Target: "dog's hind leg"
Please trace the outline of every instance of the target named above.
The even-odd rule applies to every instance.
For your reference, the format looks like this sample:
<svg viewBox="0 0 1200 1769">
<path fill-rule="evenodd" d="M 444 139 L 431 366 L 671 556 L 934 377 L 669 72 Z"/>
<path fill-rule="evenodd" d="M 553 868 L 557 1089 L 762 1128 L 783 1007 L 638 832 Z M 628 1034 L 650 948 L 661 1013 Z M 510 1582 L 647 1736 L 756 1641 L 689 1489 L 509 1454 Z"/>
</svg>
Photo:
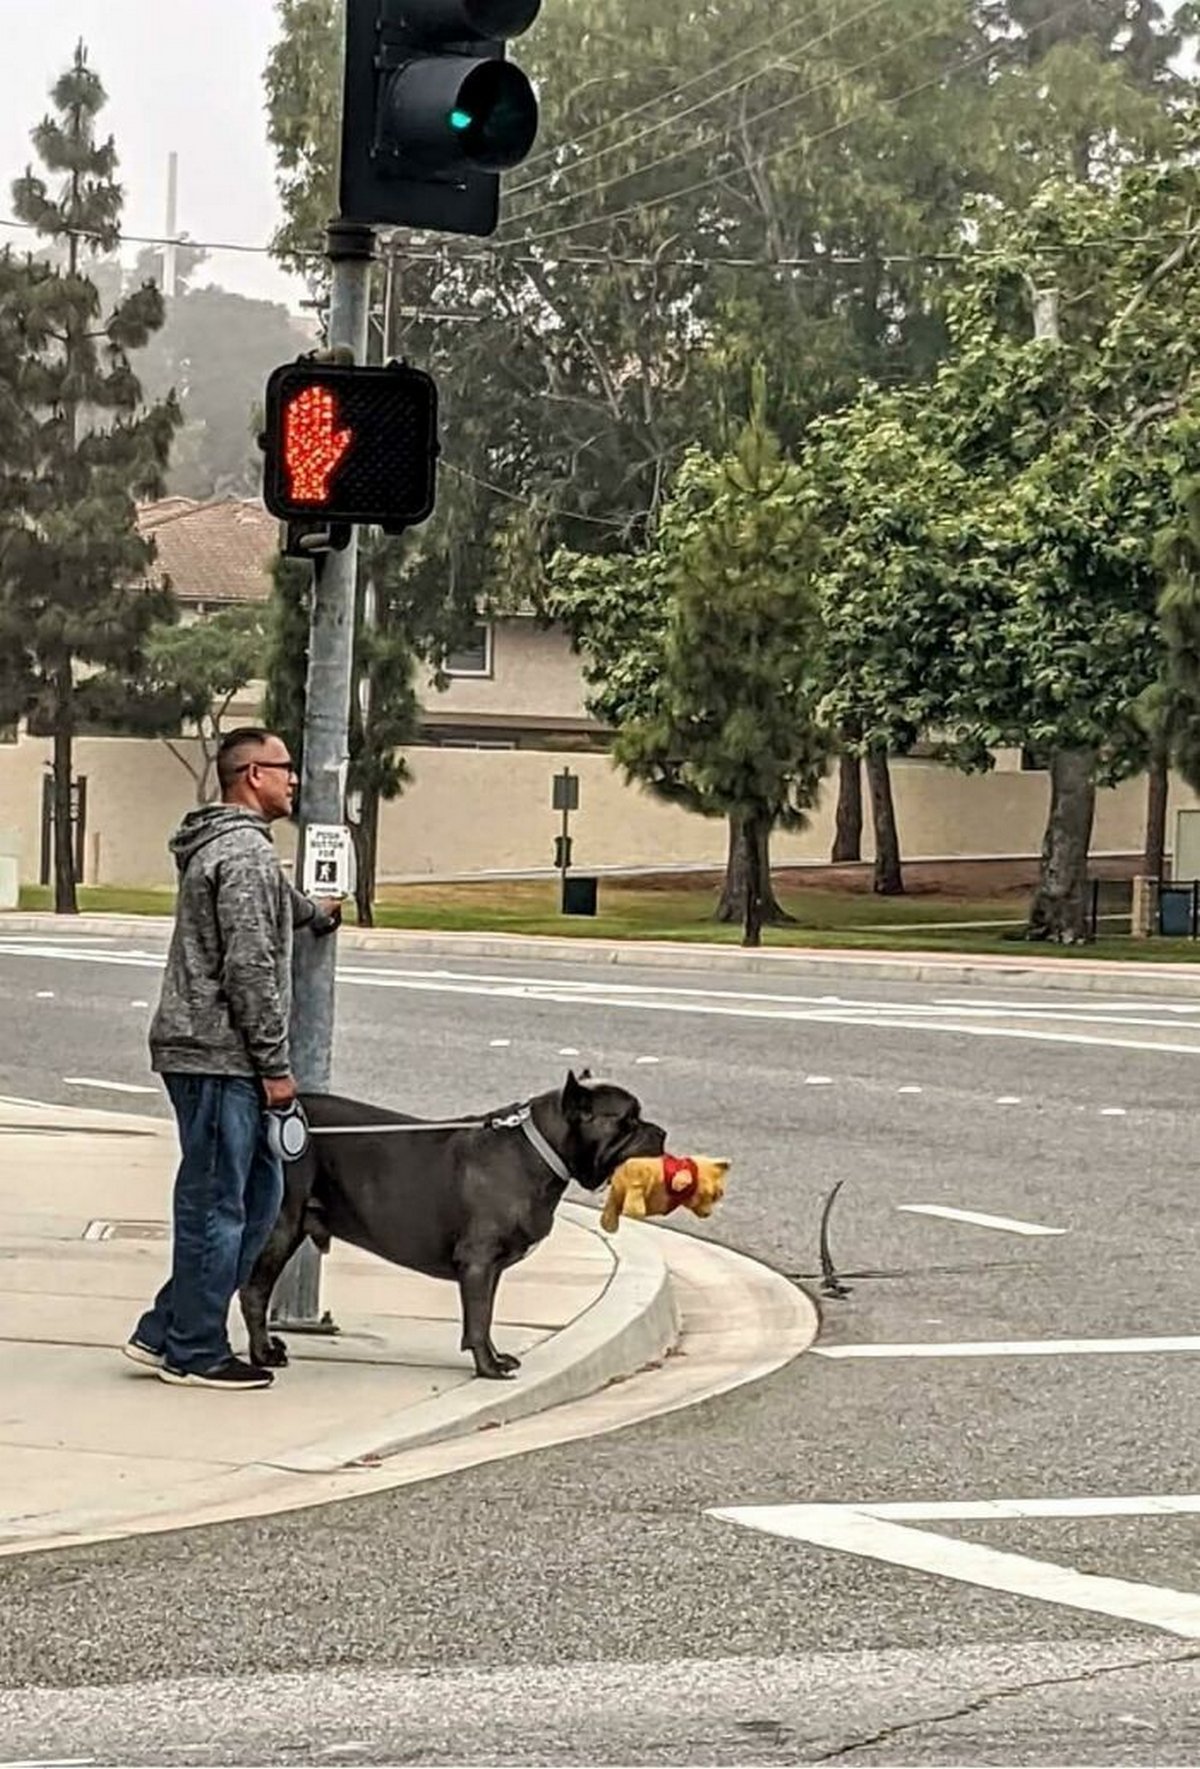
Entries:
<svg viewBox="0 0 1200 1769">
<path fill-rule="evenodd" d="M 494 1260 L 467 1263 L 458 1273 L 463 1319 L 462 1349 L 472 1351 L 477 1377 L 496 1380 L 509 1379 L 521 1363 L 518 1358 L 498 1351 L 490 1338 L 494 1304 L 501 1268 Z"/>
<path fill-rule="evenodd" d="M 307 1187 L 297 1187 L 286 1190 L 279 1216 L 246 1284 L 238 1295 L 248 1335 L 250 1361 L 259 1368 L 278 1368 L 288 1365 L 288 1355 L 285 1342 L 267 1331 L 267 1314 L 273 1290 L 284 1268 L 305 1237 L 308 1206 Z"/>
</svg>

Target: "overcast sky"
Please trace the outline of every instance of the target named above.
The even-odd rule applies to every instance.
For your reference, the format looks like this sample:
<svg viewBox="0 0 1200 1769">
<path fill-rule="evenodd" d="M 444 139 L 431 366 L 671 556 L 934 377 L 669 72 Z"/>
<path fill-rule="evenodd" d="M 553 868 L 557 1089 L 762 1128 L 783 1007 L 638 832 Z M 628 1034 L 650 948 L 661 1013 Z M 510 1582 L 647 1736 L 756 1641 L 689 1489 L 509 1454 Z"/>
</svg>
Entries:
<svg viewBox="0 0 1200 1769">
<path fill-rule="evenodd" d="M 180 159 L 179 226 L 195 239 L 263 244 L 279 220 L 271 153 L 266 140 L 262 73 L 276 29 L 274 0 L 0 0 L 0 216 L 11 217 L 10 184 L 30 158 L 29 132 L 47 109 L 49 89 L 82 38 L 110 96 L 101 126 L 116 137 L 126 198 L 124 228 L 131 233 L 161 235 L 165 228 L 168 154 L 175 149 Z M 297 303 L 305 292 L 267 257 L 215 253 L 204 276 L 240 293 Z M 21 236 L 0 228 L 0 241 Z"/>
</svg>

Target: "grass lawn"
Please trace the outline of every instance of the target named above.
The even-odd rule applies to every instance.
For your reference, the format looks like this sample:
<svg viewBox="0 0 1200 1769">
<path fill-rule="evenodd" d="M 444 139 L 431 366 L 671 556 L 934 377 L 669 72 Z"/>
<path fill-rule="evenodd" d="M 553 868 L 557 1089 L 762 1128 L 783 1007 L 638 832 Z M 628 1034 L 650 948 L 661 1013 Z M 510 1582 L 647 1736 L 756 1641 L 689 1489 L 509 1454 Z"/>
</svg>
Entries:
<svg viewBox="0 0 1200 1769">
<path fill-rule="evenodd" d="M 931 892 L 882 899 L 865 892 L 798 884 L 786 875 L 777 882 L 779 898 L 797 925 L 764 930 L 764 943 L 775 948 L 790 946 L 999 954 L 1019 961 L 1023 956 L 1189 962 L 1200 957 L 1200 943 L 1174 939 L 1135 941 L 1125 937 L 1103 938 L 1094 945 L 1071 949 L 1029 947 L 1002 937 L 1021 925 L 1028 898 L 1023 890 L 980 898 Z M 558 885 L 550 881 L 512 881 L 384 887 L 377 908 L 378 926 L 432 931 L 499 932 L 585 938 L 740 943 L 740 928 L 719 925 L 712 919 L 718 880 L 709 876 L 599 881 L 599 914 L 594 918 L 561 916 L 558 911 Z M 170 891 L 83 888 L 79 895 L 83 912 L 170 915 L 174 899 Z M 22 909 L 49 909 L 50 891 L 30 887 L 21 892 Z"/>
</svg>

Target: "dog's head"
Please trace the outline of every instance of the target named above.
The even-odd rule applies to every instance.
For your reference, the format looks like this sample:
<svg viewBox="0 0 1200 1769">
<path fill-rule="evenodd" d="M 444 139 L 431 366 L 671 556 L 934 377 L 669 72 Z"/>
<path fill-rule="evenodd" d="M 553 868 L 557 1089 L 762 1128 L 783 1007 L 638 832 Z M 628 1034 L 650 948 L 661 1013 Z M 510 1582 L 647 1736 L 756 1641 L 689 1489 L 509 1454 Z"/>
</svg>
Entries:
<svg viewBox="0 0 1200 1769">
<path fill-rule="evenodd" d="M 613 1172 L 628 1158 L 661 1155 L 666 1145 L 666 1130 L 642 1116 L 641 1102 L 632 1092 L 618 1084 L 594 1078 L 586 1070 L 579 1077 L 569 1072 L 559 1103 L 569 1134 L 571 1169 L 579 1185 L 594 1191 L 607 1184 Z"/>
</svg>

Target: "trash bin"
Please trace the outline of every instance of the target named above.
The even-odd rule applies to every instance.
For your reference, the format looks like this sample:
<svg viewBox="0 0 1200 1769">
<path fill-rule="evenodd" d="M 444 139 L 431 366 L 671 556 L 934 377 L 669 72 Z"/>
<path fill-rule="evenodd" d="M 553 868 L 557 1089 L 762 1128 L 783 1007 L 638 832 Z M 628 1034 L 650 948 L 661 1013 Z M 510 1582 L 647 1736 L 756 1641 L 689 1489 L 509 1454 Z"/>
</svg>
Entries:
<svg viewBox="0 0 1200 1769">
<path fill-rule="evenodd" d="M 1159 932 L 1164 937 L 1196 937 L 1196 884 L 1162 884 L 1159 890 Z"/>
<path fill-rule="evenodd" d="M 562 910 L 563 915 L 586 916 L 595 916 L 597 912 L 597 900 L 598 882 L 596 876 L 568 875 L 563 879 Z"/>
</svg>

